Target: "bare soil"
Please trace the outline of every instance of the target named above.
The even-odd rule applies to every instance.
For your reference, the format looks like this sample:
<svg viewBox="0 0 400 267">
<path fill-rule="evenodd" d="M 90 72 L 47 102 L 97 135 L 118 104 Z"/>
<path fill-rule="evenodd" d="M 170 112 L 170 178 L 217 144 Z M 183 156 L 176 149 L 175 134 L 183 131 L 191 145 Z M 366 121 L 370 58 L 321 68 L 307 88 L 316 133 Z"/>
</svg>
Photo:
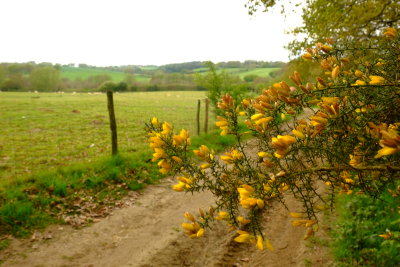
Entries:
<svg viewBox="0 0 400 267">
<path fill-rule="evenodd" d="M 199 207 L 206 208 L 212 204 L 213 199 L 212 195 L 206 192 L 192 194 L 178 193 L 171 190 L 171 185 L 175 183 L 174 178 L 167 178 L 157 185 L 149 186 L 138 194 L 134 192 L 124 200 L 128 204 L 124 207 L 114 210 L 111 215 L 89 226 L 79 229 L 63 225 L 52 226 L 41 232 L 37 232 L 29 239 L 22 240 L 14 239 L 8 248 L 0 252 L 0 256 L 3 261 L 3 266 L 147 266 L 291 266 L 331 266 L 331 261 L 328 249 L 324 244 L 326 237 L 323 229 L 317 233 L 317 237 L 307 241 L 303 241 L 304 228 L 292 227 L 289 211 L 279 202 L 272 204 L 269 211 L 263 218 L 265 233 L 275 248 L 274 252 L 256 250 L 254 245 L 237 243 L 232 240 L 236 233 L 229 232 L 225 223 L 219 222 L 215 223 L 211 230 L 207 230 L 203 238 L 194 240 L 187 238 L 179 225 L 184 221 L 183 214 L 186 211 L 196 212 Z M 300 210 L 301 206 L 288 194 L 285 201 L 291 211 Z"/>
</svg>

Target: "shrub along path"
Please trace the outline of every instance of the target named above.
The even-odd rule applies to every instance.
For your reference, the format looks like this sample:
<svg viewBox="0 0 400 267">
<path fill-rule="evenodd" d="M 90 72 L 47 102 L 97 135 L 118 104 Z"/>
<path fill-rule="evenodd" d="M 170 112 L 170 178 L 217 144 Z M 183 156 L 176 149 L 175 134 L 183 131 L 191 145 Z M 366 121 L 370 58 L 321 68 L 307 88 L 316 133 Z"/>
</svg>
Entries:
<svg viewBox="0 0 400 267">
<path fill-rule="evenodd" d="M 0 252 L 4 266 L 190 266 L 311 266 L 311 262 L 317 266 L 327 266 L 330 261 L 326 247 L 322 246 L 320 234 L 324 235 L 323 228 L 317 233 L 317 237 L 307 241 L 303 241 L 304 229 L 292 227 L 288 211 L 278 202 L 272 204 L 271 210 L 265 215 L 264 220 L 265 233 L 275 248 L 274 252 L 256 250 L 254 245 L 240 244 L 233 241 L 234 233 L 228 232 L 228 228 L 224 222 L 216 222 L 211 230 L 207 230 L 202 238 L 193 240 L 186 237 L 180 225 L 184 220 L 183 215 L 185 211 L 195 212 L 199 207 L 206 208 L 214 201 L 212 195 L 204 192 L 191 195 L 172 191 L 171 187 L 175 182 L 174 178 L 166 178 L 160 184 L 149 186 L 139 193 L 132 194 L 124 200 L 130 205 L 114 210 L 111 215 L 89 226 L 79 229 L 63 225 L 52 226 L 41 232 L 35 232 L 31 239 L 19 240 L 13 240 L 8 248 Z M 286 196 L 287 204 L 290 210 L 300 209 L 299 205 L 291 196 Z"/>
</svg>

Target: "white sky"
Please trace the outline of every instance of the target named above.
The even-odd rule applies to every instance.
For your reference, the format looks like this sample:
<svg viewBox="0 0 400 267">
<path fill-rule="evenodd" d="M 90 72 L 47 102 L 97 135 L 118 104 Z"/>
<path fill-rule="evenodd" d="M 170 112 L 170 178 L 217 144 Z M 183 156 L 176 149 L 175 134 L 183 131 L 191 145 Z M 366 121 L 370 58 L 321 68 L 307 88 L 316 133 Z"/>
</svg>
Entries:
<svg viewBox="0 0 400 267">
<path fill-rule="evenodd" d="M 211 60 L 215 62 L 235 60 L 245 60 L 288 61 L 288 51 L 282 47 L 292 38 L 284 34 L 284 30 L 299 25 L 301 20 L 299 15 L 292 14 L 286 21 L 280 13 L 280 7 L 273 12 L 265 13 L 260 12 L 253 16 L 249 16 L 245 7 L 246 0 L 0 0 L 0 62 L 25 62 L 30 61 L 59 63 L 63 64 L 74 63 L 83 63 L 100 66 L 121 65 L 158 65 L 183 62 Z"/>
</svg>

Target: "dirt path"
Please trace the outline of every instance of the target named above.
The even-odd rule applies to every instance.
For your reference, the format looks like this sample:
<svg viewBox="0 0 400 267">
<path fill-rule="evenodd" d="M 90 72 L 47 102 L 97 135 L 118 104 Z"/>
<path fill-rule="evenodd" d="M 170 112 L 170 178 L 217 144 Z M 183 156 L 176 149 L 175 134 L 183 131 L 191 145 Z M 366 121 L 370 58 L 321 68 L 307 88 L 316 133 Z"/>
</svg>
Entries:
<svg viewBox="0 0 400 267">
<path fill-rule="evenodd" d="M 234 233 L 229 233 L 224 223 L 216 223 L 211 230 L 207 231 L 203 238 L 192 240 L 186 237 L 180 227 L 185 210 L 194 212 L 200 207 L 207 208 L 213 201 L 212 195 L 208 193 L 200 193 L 192 195 L 172 191 L 170 187 L 175 181 L 170 178 L 163 180 L 160 184 L 150 186 L 141 192 L 133 202 L 131 206 L 115 210 L 112 215 L 90 226 L 78 230 L 68 226 L 53 226 L 47 229 L 40 235 L 49 237 L 37 241 L 25 240 L 14 240 L 9 248 L 1 252 L 1 256 L 5 261 L 2 266 L 161 266 L 312 266 L 308 262 L 313 262 L 315 266 L 327 266 L 329 259 L 326 248 L 303 241 L 304 229 L 291 227 L 288 212 L 280 203 L 274 204 L 264 218 L 265 232 L 276 249 L 275 252 L 265 251 L 257 251 L 253 245 L 241 244 L 233 242 Z M 297 204 L 291 197 L 287 196 L 286 201 L 290 209 L 296 210 Z"/>
</svg>

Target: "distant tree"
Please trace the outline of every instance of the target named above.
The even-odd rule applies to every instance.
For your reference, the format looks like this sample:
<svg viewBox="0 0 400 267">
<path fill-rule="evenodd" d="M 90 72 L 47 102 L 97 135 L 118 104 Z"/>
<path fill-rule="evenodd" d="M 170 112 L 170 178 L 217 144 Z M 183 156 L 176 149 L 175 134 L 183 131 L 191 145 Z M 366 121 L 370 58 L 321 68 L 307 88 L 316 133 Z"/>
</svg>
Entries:
<svg viewBox="0 0 400 267">
<path fill-rule="evenodd" d="M 135 75 L 132 73 L 126 73 L 124 78 L 123 80 L 127 85 L 129 87 L 133 86 L 135 83 Z"/>
<path fill-rule="evenodd" d="M 60 75 L 58 70 L 50 66 L 46 66 L 44 67 L 39 67 L 34 70 L 33 71 L 30 76 L 31 87 L 33 90 L 42 91 L 54 91 L 58 90 L 58 87 L 60 83 Z"/>
<path fill-rule="evenodd" d="M 128 91 L 128 84 L 126 82 L 122 81 L 122 82 L 117 83 L 114 89 L 115 91 L 120 92 L 124 92 Z"/>
<path fill-rule="evenodd" d="M 110 81 L 107 81 L 103 83 L 99 86 L 98 90 L 102 92 L 113 91 L 115 91 L 116 84 L 115 83 Z"/>
<path fill-rule="evenodd" d="M 208 68 L 208 72 L 205 74 L 198 74 L 195 79 L 198 85 L 199 86 L 204 88 L 208 91 L 207 95 L 211 101 L 212 105 L 214 106 L 216 111 L 218 112 L 217 106 L 218 102 L 222 96 L 228 93 L 239 103 L 246 94 L 247 92 L 247 87 L 242 85 L 238 77 L 234 77 L 224 71 L 218 71 L 216 66 L 213 62 L 209 61 L 204 63 Z"/>
<path fill-rule="evenodd" d="M 0 90 L 3 91 L 20 91 L 26 89 L 26 81 L 21 73 L 15 73 L 17 74 L 12 74 L 10 75 L 0 83 Z"/>
<path fill-rule="evenodd" d="M 243 80 L 246 82 L 252 82 L 258 78 L 261 77 L 255 74 L 250 74 L 245 76 L 244 76 Z"/>
<path fill-rule="evenodd" d="M 199 61 L 195 61 L 193 62 L 187 62 L 183 63 L 171 64 L 165 65 L 160 67 L 160 69 L 165 71 L 166 72 L 184 72 L 188 73 L 195 69 L 203 67 L 203 63 Z"/>
<path fill-rule="evenodd" d="M 112 77 L 110 75 L 106 74 L 101 74 L 97 75 L 89 76 L 84 82 L 83 81 L 84 85 L 83 87 L 88 88 L 97 88 L 107 81 L 111 81 L 112 79 Z"/>
<path fill-rule="evenodd" d="M 128 89 L 128 85 L 124 82 L 115 83 L 110 81 L 107 81 L 105 82 L 99 86 L 98 90 L 102 92 L 112 91 L 115 92 L 126 92 Z"/>
<path fill-rule="evenodd" d="M 7 75 L 7 69 L 4 65 L 0 65 L 0 86 L 5 79 L 6 79 Z"/>
<path fill-rule="evenodd" d="M 61 64 L 55 64 L 54 67 L 56 69 L 59 71 L 63 70 L 62 69 L 62 68 Z"/>
</svg>

